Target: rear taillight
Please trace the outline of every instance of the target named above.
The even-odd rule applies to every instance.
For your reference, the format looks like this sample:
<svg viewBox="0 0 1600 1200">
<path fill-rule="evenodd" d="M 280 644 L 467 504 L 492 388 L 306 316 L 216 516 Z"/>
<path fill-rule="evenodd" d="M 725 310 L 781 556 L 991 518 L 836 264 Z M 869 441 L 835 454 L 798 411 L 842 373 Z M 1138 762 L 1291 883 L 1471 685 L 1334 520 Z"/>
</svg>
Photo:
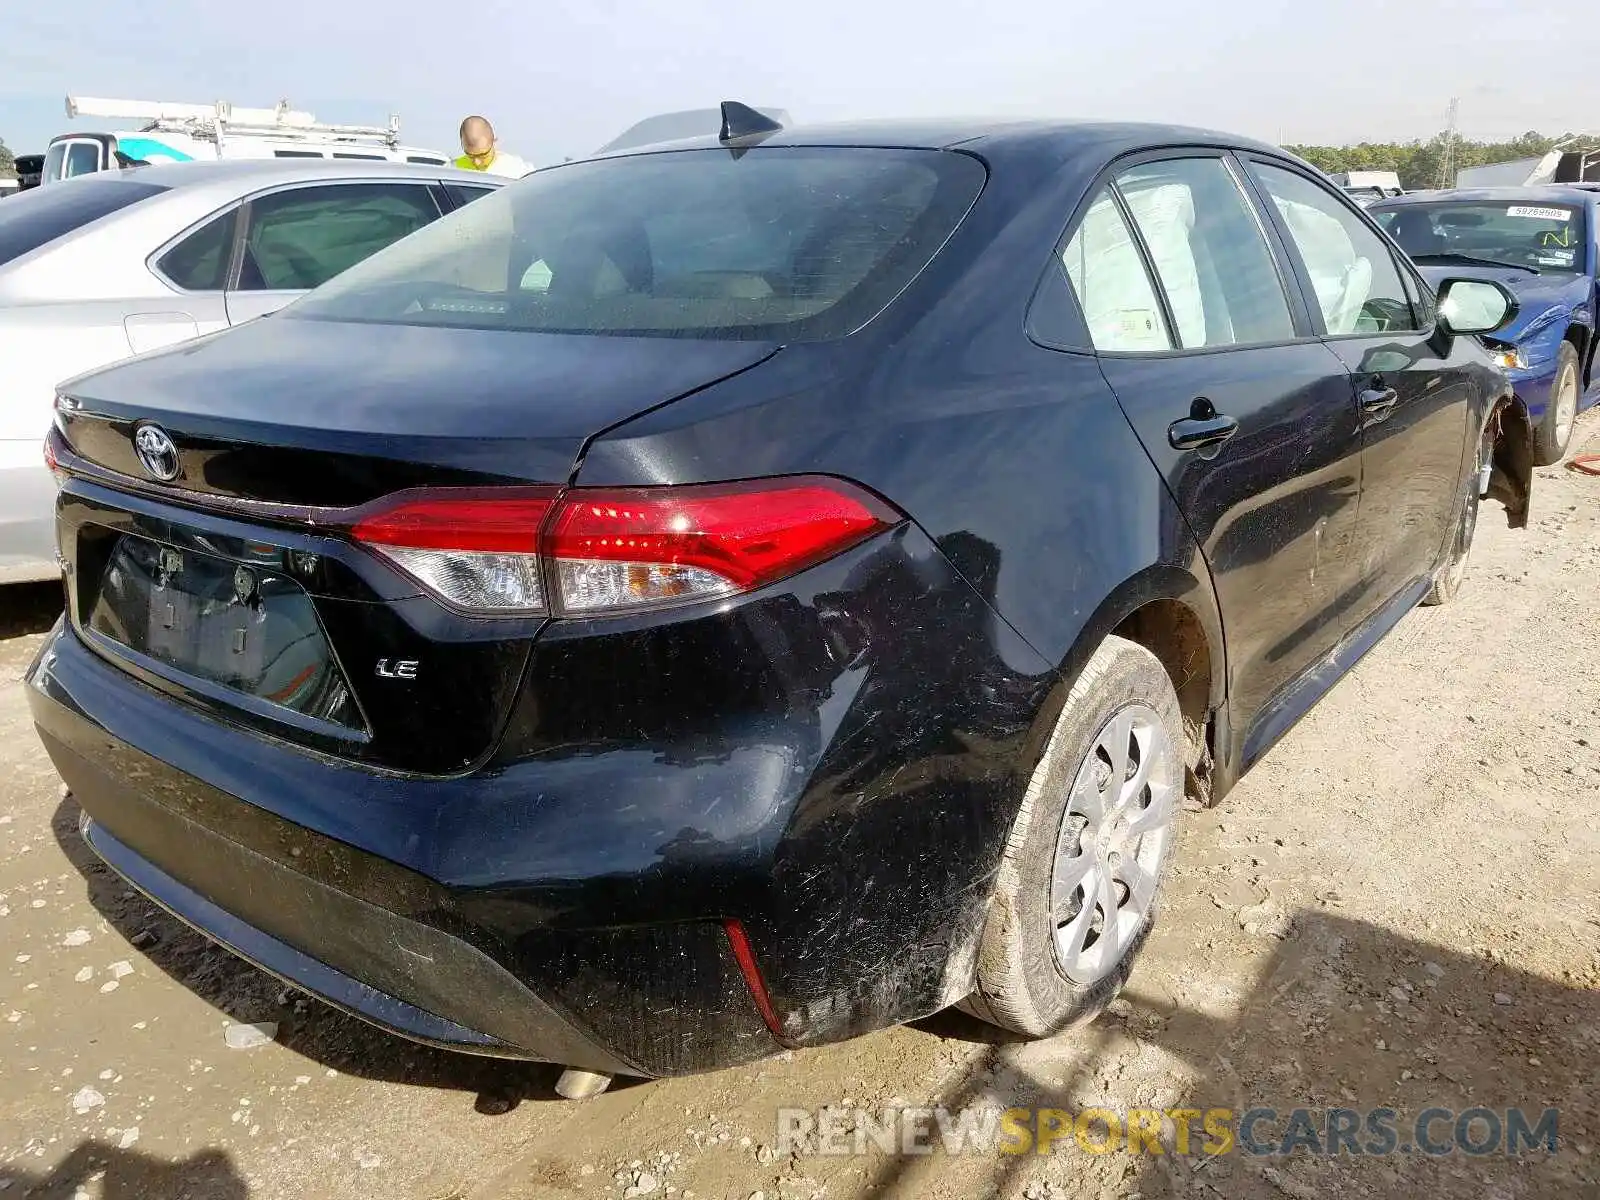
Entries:
<svg viewBox="0 0 1600 1200">
<path fill-rule="evenodd" d="M 352 536 L 380 553 L 442 598 L 461 609 L 508 614 L 536 614 L 548 611 L 538 553 L 538 535 L 558 492 L 552 490 L 536 492 L 477 492 L 454 495 L 436 493 L 407 495 L 356 522 Z"/>
<path fill-rule="evenodd" d="M 52 432 L 45 437 L 43 444 L 43 456 L 46 467 L 51 474 L 52 478 L 58 489 L 65 483 L 67 477 L 65 470 L 61 466 L 53 440 L 56 435 Z"/>
<path fill-rule="evenodd" d="M 593 615 L 637 610 L 739 594 L 791 575 L 900 522 L 903 516 L 873 495 L 842 481 L 819 476 L 724 484 L 622 489 L 440 491 L 400 496 L 358 521 L 351 533 L 456 607 L 484 613 Z"/>
</svg>

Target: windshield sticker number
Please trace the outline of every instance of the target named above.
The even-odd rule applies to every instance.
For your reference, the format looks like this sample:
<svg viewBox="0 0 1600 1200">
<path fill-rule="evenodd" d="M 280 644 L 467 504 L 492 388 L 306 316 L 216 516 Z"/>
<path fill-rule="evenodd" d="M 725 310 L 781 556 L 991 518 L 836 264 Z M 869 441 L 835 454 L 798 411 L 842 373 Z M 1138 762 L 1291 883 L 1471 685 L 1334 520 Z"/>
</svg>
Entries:
<svg viewBox="0 0 1600 1200">
<path fill-rule="evenodd" d="M 1569 214 L 1567 210 L 1558 208 L 1519 205 L 1507 207 L 1507 217 L 1547 220 L 1567 221 Z"/>
</svg>

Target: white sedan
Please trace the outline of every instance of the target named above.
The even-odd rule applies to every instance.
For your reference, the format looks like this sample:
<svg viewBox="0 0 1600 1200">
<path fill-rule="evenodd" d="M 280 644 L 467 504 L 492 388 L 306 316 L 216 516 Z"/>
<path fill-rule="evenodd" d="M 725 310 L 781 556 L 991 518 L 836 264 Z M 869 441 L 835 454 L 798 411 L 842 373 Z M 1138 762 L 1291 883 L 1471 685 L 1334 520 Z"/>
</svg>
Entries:
<svg viewBox="0 0 1600 1200">
<path fill-rule="evenodd" d="M 0 583 L 53 578 L 57 573 L 53 526 L 54 489 L 41 451 L 58 383 L 109 363 L 263 316 L 416 229 L 508 181 L 456 169 L 340 159 L 286 159 L 175 164 L 99 173 L 34 189 L 0 204 L 0 371 L 8 385 L 0 412 Z"/>
</svg>

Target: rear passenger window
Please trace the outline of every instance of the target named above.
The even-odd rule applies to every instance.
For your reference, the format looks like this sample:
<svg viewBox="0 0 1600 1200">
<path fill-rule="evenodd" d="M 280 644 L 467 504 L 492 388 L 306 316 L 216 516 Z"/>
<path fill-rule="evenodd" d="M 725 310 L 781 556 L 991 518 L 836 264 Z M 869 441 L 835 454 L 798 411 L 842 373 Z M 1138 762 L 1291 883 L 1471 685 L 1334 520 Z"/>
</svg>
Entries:
<svg viewBox="0 0 1600 1200">
<path fill-rule="evenodd" d="M 457 208 L 462 207 L 472 201 L 483 197 L 492 193 L 496 188 L 453 183 L 445 183 L 445 188 L 452 201 Z"/>
<path fill-rule="evenodd" d="M 1150 253 L 1182 345 L 1187 348 L 1287 341 L 1295 336 L 1292 318 L 1272 254 L 1254 212 L 1222 158 L 1207 157 L 1159 161 L 1133 167 L 1115 181 Z"/>
<path fill-rule="evenodd" d="M 1417 330 L 1420 325 L 1387 245 L 1333 194 L 1295 172 L 1263 163 L 1253 163 L 1252 170 L 1272 199 L 1303 262 L 1329 335 L 1342 336 Z"/>
<path fill-rule="evenodd" d="M 1144 266 L 1143 259 L 1112 195 L 1103 192 L 1090 206 L 1062 253 L 1063 264 L 1082 310 L 1095 350 L 1105 352 L 1152 352 L 1170 349 L 1171 343 L 1159 301 Z"/>
<path fill-rule="evenodd" d="M 187 291 L 208 291 L 224 289 L 239 210 L 235 208 L 204 225 L 168 250 L 157 262 L 158 269 L 176 286 Z"/>
<path fill-rule="evenodd" d="M 427 187 L 405 184 L 315 185 L 273 193 L 251 202 L 251 216 L 239 286 L 240 290 L 304 290 L 313 288 L 436 219 L 439 211 Z"/>
</svg>

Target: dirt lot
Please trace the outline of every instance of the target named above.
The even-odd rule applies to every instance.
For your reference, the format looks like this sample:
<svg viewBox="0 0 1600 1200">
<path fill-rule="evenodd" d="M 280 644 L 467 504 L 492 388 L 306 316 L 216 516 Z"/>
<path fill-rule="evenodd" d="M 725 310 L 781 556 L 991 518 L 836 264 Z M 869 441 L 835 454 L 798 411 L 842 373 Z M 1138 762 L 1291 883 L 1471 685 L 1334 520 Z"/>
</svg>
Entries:
<svg viewBox="0 0 1600 1200">
<path fill-rule="evenodd" d="M 0 1160 L 0 1191 L 67 1197 L 415 1197 L 438 1200 L 646 1196 L 789 1200 L 816 1196 L 1003 1197 L 1600 1197 L 1600 479 L 1549 469 L 1537 481 L 1534 528 L 1518 536 L 1487 508 L 1466 589 L 1453 607 L 1417 611 L 1215 811 L 1188 814 L 1162 922 L 1116 1011 L 1080 1032 L 1040 1045 L 1002 1044 L 953 1016 L 715 1076 L 625 1086 L 581 1105 L 553 1099 L 554 1072 L 419 1051 L 295 995 L 154 911 L 93 862 L 27 720 L 19 678 L 54 614 L 48 588 L 6 596 L 0 618 Z M 1070 1136 L 1050 1155 L 871 1153 L 773 1153 L 778 1108 L 912 1104 L 1133 1108 L 1394 1107 L 1402 1134 L 1423 1108 L 1560 1109 L 1556 1153 L 1253 1157 L 1161 1154 L 1085 1153 Z M 278 1022 L 277 1042 L 231 1050 L 229 1023 Z M 1600 450 L 1600 413 L 1581 421 L 1575 448 Z"/>
</svg>

